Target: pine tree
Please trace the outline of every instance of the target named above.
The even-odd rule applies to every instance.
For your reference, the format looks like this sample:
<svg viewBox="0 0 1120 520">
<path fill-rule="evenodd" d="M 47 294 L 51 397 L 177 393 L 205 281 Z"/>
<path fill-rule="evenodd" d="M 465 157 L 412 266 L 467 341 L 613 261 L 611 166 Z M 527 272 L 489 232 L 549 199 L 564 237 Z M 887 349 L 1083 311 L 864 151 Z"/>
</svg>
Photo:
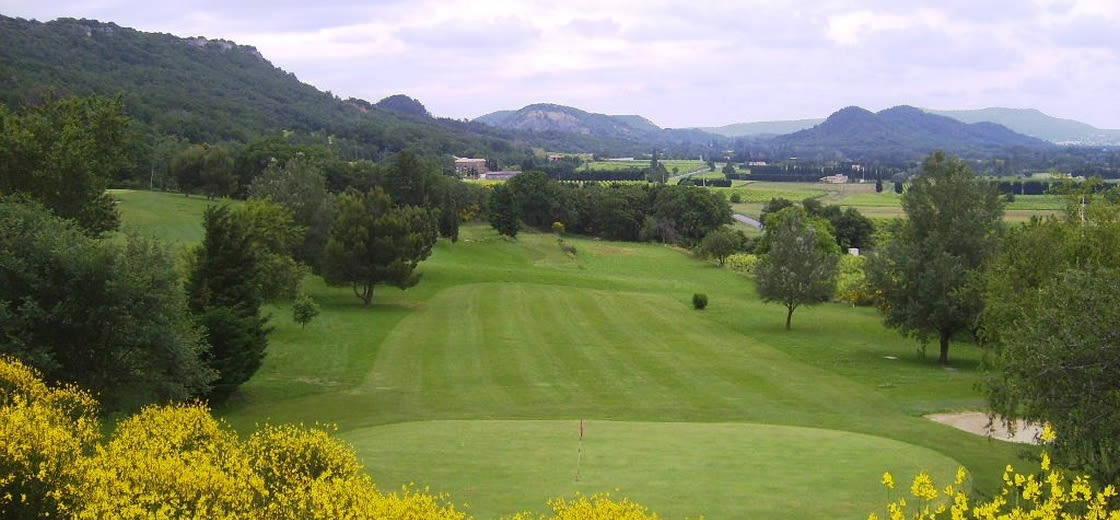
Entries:
<svg viewBox="0 0 1120 520">
<path fill-rule="evenodd" d="M 266 325 L 268 318 L 262 317 L 260 311 L 261 299 L 257 259 L 249 236 L 234 212 L 226 205 L 208 207 L 204 215 L 205 239 L 195 251 L 188 284 L 189 306 L 203 328 L 210 348 L 206 361 L 220 375 L 208 397 L 215 402 L 224 401 L 259 369 L 264 356 L 270 329 Z"/>
</svg>

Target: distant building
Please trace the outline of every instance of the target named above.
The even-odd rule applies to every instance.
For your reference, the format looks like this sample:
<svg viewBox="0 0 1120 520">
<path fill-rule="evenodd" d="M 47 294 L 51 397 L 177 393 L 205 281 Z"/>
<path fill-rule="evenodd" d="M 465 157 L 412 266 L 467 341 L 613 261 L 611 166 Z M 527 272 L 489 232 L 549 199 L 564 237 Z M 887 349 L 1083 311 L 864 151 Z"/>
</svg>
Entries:
<svg viewBox="0 0 1120 520">
<path fill-rule="evenodd" d="M 830 183 L 835 184 L 842 184 L 847 183 L 849 179 L 847 175 L 841 174 L 832 175 L 820 178 L 820 182 Z"/>
<path fill-rule="evenodd" d="M 521 173 L 520 171 L 499 171 L 495 172 L 491 172 L 481 173 L 479 177 L 481 181 L 482 180 L 507 180 Z"/>
<path fill-rule="evenodd" d="M 548 154 L 547 158 L 549 162 L 557 162 L 562 160 L 566 158 L 566 155 L 562 154 Z"/>
<path fill-rule="evenodd" d="M 455 157 L 454 162 L 456 172 L 461 175 L 476 174 L 480 175 L 489 171 L 486 164 L 486 159 L 480 158 L 465 158 Z"/>
<path fill-rule="evenodd" d="M 747 164 L 748 167 L 753 166 L 766 166 L 768 165 L 767 161 L 749 161 Z"/>
</svg>

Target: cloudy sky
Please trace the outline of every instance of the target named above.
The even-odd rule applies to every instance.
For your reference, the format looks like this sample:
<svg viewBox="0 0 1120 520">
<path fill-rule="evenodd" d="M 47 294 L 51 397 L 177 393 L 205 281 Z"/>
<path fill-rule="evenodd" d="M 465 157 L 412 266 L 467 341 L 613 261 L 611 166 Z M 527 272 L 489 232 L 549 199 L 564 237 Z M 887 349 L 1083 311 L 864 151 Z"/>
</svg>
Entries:
<svg viewBox="0 0 1120 520">
<path fill-rule="evenodd" d="M 1051 115 L 1080 120 L 1102 128 L 1120 128 L 1120 3 L 1115 0 L 795 0 L 775 1 L 753 0 L 520 0 L 244 0 L 117 1 L 109 0 L 3 0 L 0 14 L 47 21 L 58 17 L 92 18 L 146 31 L 225 39 L 257 47 L 272 63 L 324 91 L 374 101 L 398 92 L 420 99 L 435 116 L 466 118 L 538 102 L 552 102 L 608 114 L 640 114 L 665 127 L 711 126 L 750 121 L 822 117 L 849 104 L 877 110 L 901 104 L 940 109 L 962 109 L 1001 106 L 1039 109 Z"/>
</svg>

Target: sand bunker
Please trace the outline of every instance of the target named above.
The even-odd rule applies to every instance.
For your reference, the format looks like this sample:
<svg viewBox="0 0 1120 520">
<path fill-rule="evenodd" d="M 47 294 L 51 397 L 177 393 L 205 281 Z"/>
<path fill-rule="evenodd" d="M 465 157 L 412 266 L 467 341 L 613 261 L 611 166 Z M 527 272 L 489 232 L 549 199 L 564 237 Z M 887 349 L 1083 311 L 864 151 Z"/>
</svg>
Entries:
<svg viewBox="0 0 1120 520">
<path fill-rule="evenodd" d="M 987 414 L 983 412 L 962 412 L 960 413 L 945 413 L 925 415 L 927 419 L 949 425 L 964 431 L 997 439 L 1010 442 L 1034 444 L 1041 430 L 1040 426 L 1019 421 L 1015 425 L 1015 434 L 1011 434 L 1001 421 L 997 420 L 989 426 L 989 420 Z"/>
</svg>

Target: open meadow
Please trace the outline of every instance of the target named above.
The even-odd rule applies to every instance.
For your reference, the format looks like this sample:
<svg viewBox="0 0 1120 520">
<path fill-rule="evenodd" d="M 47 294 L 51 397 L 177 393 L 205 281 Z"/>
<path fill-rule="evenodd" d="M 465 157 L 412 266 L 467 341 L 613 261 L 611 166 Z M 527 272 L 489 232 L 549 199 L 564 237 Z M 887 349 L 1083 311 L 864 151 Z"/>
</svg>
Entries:
<svg viewBox="0 0 1120 520">
<path fill-rule="evenodd" d="M 874 183 L 829 184 L 825 183 L 792 183 L 735 181 L 732 188 L 710 188 L 723 191 L 730 197 L 731 193 L 738 193 L 742 202 L 732 205 L 736 212 L 757 217 L 766 203 L 773 198 L 784 198 L 796 202 L 809 198 L 818 198 L 822 203 L 856 208 L 861 214 L 873 219 L 904 218 L 899 195 L 893 192 L 892 184 L 884 184 L 884 192 L 876 193 Z M 1005 204 L 1005 222 L 1027 222 L 1032 216 L 1056 214 L 1064 208 L 1064 199 L 1059 195 L 1018 195 L 1013 202 Z"/>
<path fill-rule="evenodd" d="M 932 412 L 982 409 L 984 404 L 976 389 L 981 353 L 974 345 L 954 344 L 951 370 L 938 366 L 935 353 L 920 357 L 919 344 L 883 327 L 875 310 L 833 303 L 798 309 L 787 333 L 782 306 L 762 304 L 749 280 L 671 247 L 564 237 L 578 253 L 566 254 L 552 234 L 524 233 L 515 241 L 503 239 L 485 224 L 464 225 L 458 244 L 442 240 L 421 267 L 422 283 L 406 291 L 378 286 L 371 306 L 364 309 L 349 287 L 326 287 L 318 277 L 307 277 L 303 288 L 322 305 L 322 314 L 304 328 L 293 322 L 287 304 L 270 305 L 273 330 L 264 366 L 218 414 L 243 433 L 263 422 L 331 423 L 355 448 L 379 486 L 388 490 L 410 482 L 445 493 L 477 518 L 493 518 L 523 510 L 541 510 L 549 497 L 606 491 L 638 501 L 668 518 L 864 518 L 887 502 L 879 477 L 889 469 L 902 481 L 923 468 L 943 483 L 961 463 L 971 469 L 979 492 L 995 491 L 1005 464 L 1015 462 L 1022 447 L 969 434 L 921 417 Z M 125 228 L 187 244 L 201 238 L 202 199 L 169 194 L 117 191 Z M 690 300 L 699 291 L 711 300 L 706 311 L 692 310 Z"/>
</svg>

